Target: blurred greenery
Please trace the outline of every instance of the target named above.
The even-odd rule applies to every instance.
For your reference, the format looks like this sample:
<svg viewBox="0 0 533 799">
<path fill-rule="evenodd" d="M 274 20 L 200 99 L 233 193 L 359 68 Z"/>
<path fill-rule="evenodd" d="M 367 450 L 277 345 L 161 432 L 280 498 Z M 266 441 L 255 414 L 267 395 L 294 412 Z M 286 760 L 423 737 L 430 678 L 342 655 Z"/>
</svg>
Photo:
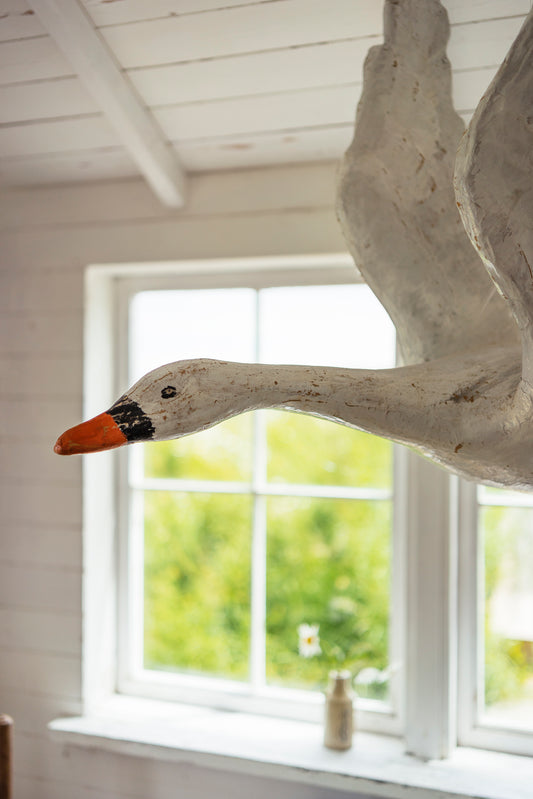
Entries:
<svg viewBox="0 0 533 799">
<path fill-rule="evenodd" d="M 186 436 L 180 439 L 154 443 L 145 445 L 145 473 L 146 477 L 234 481 L 247 481 L 251 478 L 253 414 L 246 413 L 191 436 Z"/>
<path fill-rule="evenodd" d="M 312 416 L 278 411 L 267 411 L 268 479 L 273 482 L 302 483 L 359 487 L 369 487 L 390 489 L 392 485 L 392 451 L 390 443 L 384 439 Z"/>
<path fill-rule="evenodd" d="M 388 657 L 392 502 L 385 500 L 351 500 L 276 496 L 267 498 L 267 546 L 266 673 L 269 684 L 307 688 L 324 687 L 330 668 L 348 668 L 354 673 L 382 675 L 368 695 L 386 696 Z M 145 665 L 150 668 L 184 671 L 244 680 L 248 679 L 250 636 L 250 569 L 253 502 L 250 496 L 227 494 L 175 493 L 161 490 L 145 492 Z M 386 441 L 309 416 L 271 411 L 264 414 L 268 445 L 267 472 L 270 483 L 331 485 L 390 489 L 392 482 L 392 446 Z M 492 506 L 480 509 L 480 528 L 484 545 L 485 619 L 485 702 L 488 707 L 533 697 L 533 644 L 508 638 L 492 627 L 491 599 L 508 576 L 510 558 L 519 559 L 524 535 L 533 534 L 533 510 Z M 251 414 L 245 414 L 193 437 L 145 446 L 145 474 L 151 477 L 243 481 L 251 480 L 253 425 Z M 308 658 L 299 653 L 298 627 L 303 624 L 317 625 L 320 650 Z"/>
<path fill-rule="evenodd" d="M 177 669 L 243 679 L 247 677 L 250 628 L 249 598 L 250 594 L 250 534 L 251 501 L 249 497 L 240 495 L 172 493 L 165 491 L 145 492 L 145 624 L 144 634 L 145 668 Z"/>
<path fill-rule="evenodd" d="M 498 506 L 489 506 L 480 509 L 479 520 L 484 552 L 485 602 L 484 627 L 485 637 L 485 705 L 489 707 L 506 702 L 512 713 L 511 703 L 523 700 L 533 700 L 533 648 L 531 642 L 506 637 L 501 630 L 494 630 L 492 604 L 498 590 L 520 591 L 517 581 L 520 569 L 525 567 L 529 574 L 526 578 L 528 585 L 532 585 L 530 574 L 533 563 L 533 513 L 532 509 Z M 511 630 L 513 625 L 510 618 Z"/>
<path fill-rule="evenodd" d="M 330 668 L 347 667 L 356 671 L 368 665 L 382 670 L 387 666 L 390 557 L 391 502 L 282 497 L 267 499 L 267 679 L 270 683 L 304 687 L 324 686 Z M 244 495 L 236 495 L 148 491 L 145 497 L 145 665 L 150 668 L 183 670 L 243 679 L 248 675 L 250 627 L 250 562 L 252 499 Z M 267 412 L 268 471 L 271 481 L 374 487 L 391 486 L 392 448 L 388 442 L 313 417 L 281 412 Z M 249 480 L 251 441 L 251 415 L 235 418 L 195 437 L 145 446 L 145 474 L 152 477 Z M 299 654 L 298 626 L 306 622 L 320 627 L 321 654 L 307 659 Z"/>
<path fill-rule="evenodd" d="M 267 565 L 267 679 L 270 683 L 300 687 L 322 687 L 331 668 L 350 668 L 354 674 L 367 665 L 383 670 L 388 664 L 388 629 L 390 561 L 390 502 L 275 497 L 268 500 L 267 524 L 268 534 Z M 302 623 L 319 626 L 321 654 L 306 659 L 298 654 L 297 628 Z"/>
</svg>

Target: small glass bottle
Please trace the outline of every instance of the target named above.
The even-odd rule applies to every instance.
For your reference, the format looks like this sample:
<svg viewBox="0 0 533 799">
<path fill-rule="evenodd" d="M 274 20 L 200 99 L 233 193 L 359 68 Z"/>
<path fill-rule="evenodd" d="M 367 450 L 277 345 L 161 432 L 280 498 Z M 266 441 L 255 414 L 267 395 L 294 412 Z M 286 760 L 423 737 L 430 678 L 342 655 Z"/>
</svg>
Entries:
<svg viewBox="0 0 533 799">
<path fill-rule="evenodd" d="M 354 696 L 351 686 L 351 673 L 345 669 L 341 671 L 331 671 L 329 675 L 330 681 L 326 694 L 324 736 L 324 745 L 329 748 L 337 750 L 346 750 L 352 746 L 353 726 L 353 700 Z"/>
</svg>

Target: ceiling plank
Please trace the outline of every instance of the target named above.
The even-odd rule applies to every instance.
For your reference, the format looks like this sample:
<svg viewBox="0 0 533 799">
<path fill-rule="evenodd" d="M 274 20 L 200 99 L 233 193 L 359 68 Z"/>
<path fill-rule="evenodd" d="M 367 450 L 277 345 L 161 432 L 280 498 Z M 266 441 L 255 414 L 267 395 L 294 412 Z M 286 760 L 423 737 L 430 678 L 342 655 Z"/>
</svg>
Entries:
<svg viewBox="0 0 533 799">
<path fill-rule="evenodd" d="M 42 25 L 34 13 L 29 9 L 26 0 L 3 0 L 1 4 L 0 23 L 0 42 L 23 39 L 29 37 L 42 36 L 44 33 Z"/>
<path fill-rule="evenodd" d="M 30 4 L 47 30 L 69 61 L 106 116 L 143 175 L 163 204 L 172 207 L 181 207 L 184 203 L 185 177 L 176 153 L 171 148 L 150 113 L 141 102 L 127 78 L 121 70 L 85 12 L 76 0 L 30 0 Z"/>
<path fill-rule="evenodd" d="M 476 22 L 519 15 L 527 15 L 531 8 L 531 4 L 530 0 L 476 0 L 466 3 L 462 0 L 443 0 L 443 3 L 448 13 L 450 24 L 462 24 L 466 22 Z"/>
<path fill-rule="evenodd" d="M 99 29 L 107 44 L 127 70 L 209 59 L 218 59 L 273 50 L 277 51 L 349 39 L 359 40 L 366 49 L 382 40 L 381 3 L 373 3 L 374 13 L 358 20 L 356 2 L 336 0 L 335 13 L 328 13 L 326 4 L 308 0 L 283 0 L 285 1 L 195 15 L 112 26 Z M 454 69 L 466 63 L 477 62 L 478 57 L 491 58 L 485 65 L 499 63 L 516 37 L 523 21 L 523 15 L 453 25 L 447 53 Z M 352 65 L 350 61 L 345 67 L 348 77 L 352 72 Z"/>
<path fill-rule="evenodd" d="M 90 95 L 77 77 L 73 76 L 60 80 L 44 80 L 40 81 L 7 85 L 0 85 L 0 124 L 15 124 L 28 121 L 43 120 L 59 117 L 65 118 L 90 114 L 102 114 Z"/>
<path fill-rule="evenodd" d="M 106 26 L 164 18 L 169 18 L 208 12 L 228 11 L 239 6 L 259 5 L 263 0 L 149 0 L 121 0 L 121 2 L 109 2 L 109 0 L 81 0 L 97 27 Z M 443 0 L 452 24 L 513 16 L 528 13 L 531 6 L 530 0 L 469 0 Z M 374 14 L 377 5 L 377 13 L 381 16 L 381 5 L 374 0 L 351 0 L 358 20 L 363 20 Z M 382 31 L 380 24 L 375 33 Z M 311 7 L 309 0 L 304 1 Z M 327 2 L 323 6 L 327 11 Z M 336 7 L 334 13 L 339 13 Z M 308 13 L 315 13 L 313 9 Z"/>
<path fill-rule="evenodd" d="M 41 37 L 2 42 L 0 48 L 0 85 L 11 84 L 48 79 L 62 78 L 73 74 L 73 69 L 48 35 Z"/>
<path fill-rule="evenodd" d="M 263 0 L 149 0 L 122 0 L 118 3 L 107 0 L 82 0 L 85 7 L 97 27 L 108 25 L 125 24 L 146 19 L 163 18 L 214 11 L 261 2 Z"/>
<path fill-rule="evenodd" d="M 280 2 L 265 2 L 196 14 L 135 22 L 125 25 L 113 25 L 99 28 L 104 39 L 126 69 L 195 60 L 217 58 L 246 53 L 280 49 L 339 40 L 352 37 L 361 38 L 382 34 L 382 4 L 373 0 L 335 0 L 333 13 L 330 5 L 322 0 L 284 0 Z"/>
<path fill-rule="evenodd" d="M 76 152 L 58 153 L 51 153 L 25 158 L 0 158 L 0 184 L 5 187 L 53 185 L 60 184 L 64 190 L 69 183 L 86 186 L 93 182 L 119 180 L 127 178 L 136 178 L 140 180 L 136 166 L 131 160 L 124 148 L 117 147 L 97 150 L 81 150 Z"/>
</svg>

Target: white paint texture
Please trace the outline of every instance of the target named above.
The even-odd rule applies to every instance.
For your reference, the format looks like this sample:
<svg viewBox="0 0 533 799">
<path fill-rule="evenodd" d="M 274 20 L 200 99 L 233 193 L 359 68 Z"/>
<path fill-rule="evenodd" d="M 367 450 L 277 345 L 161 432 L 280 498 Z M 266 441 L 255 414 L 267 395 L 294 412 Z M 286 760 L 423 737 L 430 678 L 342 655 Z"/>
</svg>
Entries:
<svg viewBox="0 0 533 799">
<path fill-rule="evenodd" d="M 372 48 L 366 60 L 363 93 L 358 111 L 354 140 L 345 157 L 340 177 L 338 214 L 356 264 L 395 322 L 406 367 L 377 371 L 288 366 L 253 366 L 204 361 L 178 362 L 153 371 L 125 394 L 139 412 L 123 414 L 124 399 L 110 410 L 129 443 L 146 438 L 161 440 L 196 432 L 248 409 L 274 407 L 314 414 L 406 444 L 461 476 L 491 485 L 533 489 L 533 464 L 529 452 L 533 442 L 530 316 L 533 305 L 532 240 L 528 209 L 531 175 L 529 97 L 533 76 L 529 65 L 533 52 L 533 12 L 474 119 L 472 129 L 459 155 L 459 190 L 467 220 L 480 220 L 470 232 L 487 262 L 493 252 L 489 271 L 510 302 L 502 300 L 464 230 L 453 193 L 453 165 L 463 123 L 451 107 L 450 68 L 445 52 L 449 31 L 447 13 L 439 0 L 386 0 L 384 45 Z M 108 441 L 86 450 L 79 442 L 94 421 L 68 431 L 57 444 L 60 455 L 109 448 Z M 525 380 L 516 326 L 512 313 L 523 334 Z M 498 154 L 512 142 L 507 162 Z"/>
<path fill-rule="evenodd" d="M 502 296 L 506 299 L 520 330 L 522 345 L 522 391 L 530 398 L 533 390 L 533 222 L 533 101 L 533 10 L 529 15 L 507 57 L 478 106 L 458 153 L 456 169 L 456 187 L 463 222 L 474 245 L 479 252 L 489 273 Z M 497 316 L 494 325 L 501 321 Z"/>
</svg>

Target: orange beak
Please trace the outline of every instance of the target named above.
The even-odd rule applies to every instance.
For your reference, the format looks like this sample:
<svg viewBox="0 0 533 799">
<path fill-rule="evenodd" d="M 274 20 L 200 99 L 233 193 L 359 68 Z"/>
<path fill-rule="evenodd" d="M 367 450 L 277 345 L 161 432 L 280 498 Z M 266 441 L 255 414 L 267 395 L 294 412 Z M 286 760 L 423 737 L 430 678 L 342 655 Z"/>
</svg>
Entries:
<svg viewBox="0 0 533 799">
<path fill-rule="evenodd" d="M 110 414 L 102 413 L 92 419 L 82 423 L 68 430 L 59 437 L 54 447 L 56 453 L 62 455 L 80 454 L 103 451 L 118 447 L 128 442 L 127 438 Z"/>
</svg>

